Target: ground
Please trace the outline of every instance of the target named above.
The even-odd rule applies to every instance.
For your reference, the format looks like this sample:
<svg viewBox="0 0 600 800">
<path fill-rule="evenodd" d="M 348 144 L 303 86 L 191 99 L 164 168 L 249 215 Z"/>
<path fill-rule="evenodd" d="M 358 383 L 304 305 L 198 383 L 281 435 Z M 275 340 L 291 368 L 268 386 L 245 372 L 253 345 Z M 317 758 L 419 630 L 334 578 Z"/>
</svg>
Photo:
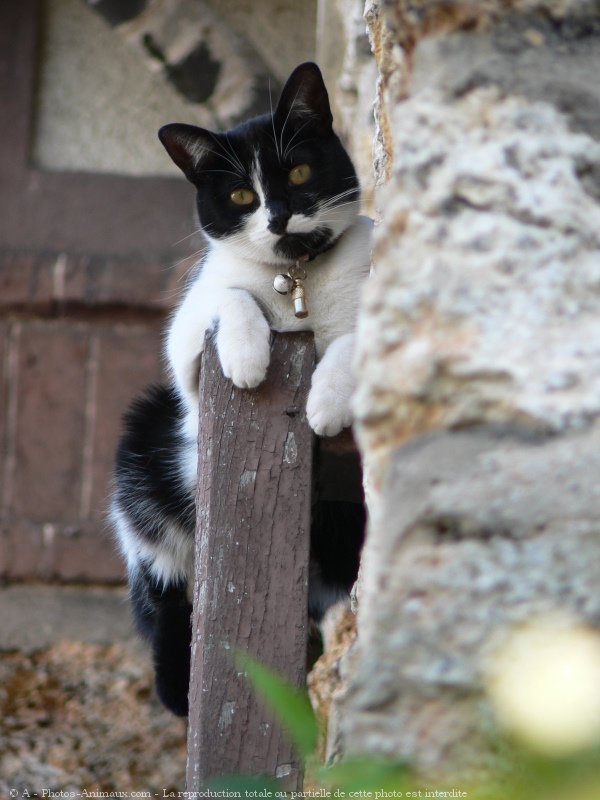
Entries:
<svg viewBox="0 0 600 800">
<path fill-rule="evenodd" d="M 185 760 L 185 723 L 162 709 L 155 696 L 150 658 L 133 633 L 123 590 L 19 585 L 0 589 L 0 602 L 3 612 L 0 621 L 0 797 L 9 797 L 12 789 L 19 794 L 49 791 L 79 791 L 130 792 L 143 790 L 159 794 L 184 788 Z"/>
</svg>

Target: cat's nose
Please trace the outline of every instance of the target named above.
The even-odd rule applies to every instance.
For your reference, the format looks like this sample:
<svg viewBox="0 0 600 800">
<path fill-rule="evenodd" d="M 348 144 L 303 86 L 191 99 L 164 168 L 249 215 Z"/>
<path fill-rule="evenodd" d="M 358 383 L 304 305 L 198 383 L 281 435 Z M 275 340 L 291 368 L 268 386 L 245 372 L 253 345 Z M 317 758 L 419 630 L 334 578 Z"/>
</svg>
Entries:
<svg viewBox="0 0 600 800">
<path fill-rule="evenodd" d="M 279 208 L 277 211 L 271 213 L 267 227 L 270 232 L 280 235 L 286 233 L 287 224 L 291 214 L 287 211 Z"/>
</svg>

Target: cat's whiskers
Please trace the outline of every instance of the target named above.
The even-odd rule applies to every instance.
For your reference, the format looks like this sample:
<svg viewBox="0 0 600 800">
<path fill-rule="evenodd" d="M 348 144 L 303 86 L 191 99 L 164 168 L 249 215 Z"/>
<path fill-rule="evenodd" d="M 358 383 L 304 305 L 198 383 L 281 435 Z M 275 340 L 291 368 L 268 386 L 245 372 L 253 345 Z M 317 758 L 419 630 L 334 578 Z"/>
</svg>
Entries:
<svg viewBox="0 0 600 800">
<path fill-rule="evenodd" d="M 230 170 L 209 169 L 211 170 L 202 170 L 203 173 L 224 173 L 233 175 L 237 177 L 241 177 L 245 179 L 245 175 L 240 175 L 240 172 L 235 172 L 231 170 Z"/>
<path fill-rule="evenodd" d="M 352 194 L 358 193 L 358 187 L 355 186 L 341 192 L 329 198 L 323 204 L 323 206 L 327 206 L 336 204 L 340 200 Z"/>
<path fill-rule="evenodd" d="M 191 238 L 197 235 L 201 235 L 202 233 L 202 229 L 203 228 L 199 227 L 195 230 L 194 230 L 189 234 L 183 237 L 172 244 L 173 248 L 174 247 Z"/>
<path fill-rule="evenodd" d="M 226 132 L 225 139 L 227 143 L 229 149 L 235 161 L 238 165 L 242 173 L 245 174 L 245 170 L 243 165 L 229 138 L 229 136 Z"/>
<path fill-rule="evenodd" d="M 174 269 L 189 259 L 197 258 L 195 257 L 202 255 L 206 252 L 208 245 L 206 241 L 201 248 L 192 253 L 186 255 L 175 262 L 171 265 L 171 269 Z M 210 233 L 205 229 L 210 226 L 206 226 L 203 231 L 205 233 Z M 195 266 L 195 261 L 191 268 Z"/>
<path fill-rule="evenodd" d="M 351 223 L 356 216 L 358 210 L 355 206 L 354 208 L 349 208 L 343 209 L 339 212 L 329 212 L 320 216 L 320 223 L 329 226 L 335 226 L 342 224 L 346 227 Z"/>
<path fill-rule="evenodd" d="M 269 234 L 257 233 L 252 239 L 246 238 L 239 242 L 242 245 L 249 248 L 254 254 L 264 253 L 265 248 L 269 250 L 272 244 L 272 239 Z"/>
<path fill-rule="evenodd" d="M 221 153 L 214 153 L 225 160 L 234 168 L 235 174 L 240 176 L 245 177 L 245 173 L 241 164 L 238 159 L 238 163 L 232 160 L 227 151 L 216 135 L 210 132 L 212 138 L 222 151 Z"/>
<path fill-rule="evenodd" d="M 282 160 L 281 155 L 278 146 L 276 133 L 275 126 L 274 115 L 272 101 L 271 88 L 270 79 L 268 84 L 269 94 L 270 108 L 271 116 L 271 120 L 273 132 L 273 139 L 275 147 L 276 154 L 280 164 Z"/>
<path fill-rule="evenodd" d="M 330 198 L 323 203 L 322 207 L 327 208 L 334 207 L 340 205 L 342 201 L 345 201 L 345 198 L 351 198 L 350 202 L 357 200 L 359 196 L 359 192 L 356 187 L 347 190 L 338 194 Z"/>
<path fill-rule="evenodd" d="M 291 104 L 290 105 L 289 109 L 280 132 L 280 151 L 283 151 L 283 137 L 286 125 L 297 99 L 299 92 L 302 87 L 300 85 L 297 91 Z M 285 151 L 282 156 L 285 158 Z"/>
<path fill-rule="evenodd" d="M 302 144 L 310 140 L 310 138 L 302 140 L 294 145 L 290 150 L 291 145 L 294 140 L 299 134 L 309 123 L 307 120 L 302 126 L 300 126 L 290 138 L 286 146 L 284 153 L 284 158 L 297 147 Z"/>
<path fill-rule="evenodd" d="M 329 214 L 332 212 L 344 209 L 347 207 L 354 207 L 360 203 L 359 198 L 339 203 L 333 206 L 329 206 L 321 209 L 321 214 Z"/>
<path fill-rule="evenodd" d="M 323 202 L 317 201 L 307 209 L 308 212 L 315 210 L 322 212 L 332 208 L 336 208 L 344 205 L 338 201 L 353 194 L 358 194 L 358 188 L 352 188 L 338 194 Z M 358 202 L 358 197 L 357 197 L 348 202 Z"/>
<path fill-rule="evenodd" d="M 242 256 L 243 260 L 254 260 L 260 263 L 268 264 L 272 266 L 276 264 L 280 265 L 284 265 L 291 260 L 283 258 L 277 258 L 272 249 L 274 241 L 273 234 L 266 230 L 262 231 L 255 231 L 250 239 L 246 232 L 239 232 L 227 238 L 227 245 L 231 246 L 238 255 Z"/>
<path fill-rule="evenodd" d="M 194 259 L 192 263 L 179 277 L 177 281 L 178 285 L 182 283 L 186 282 L 191 273 L 195 270 L 199 263 L 198 259 Z M 174 289 L 171 294 L 179 294 L 178 289 Z"/>
<path fill-rule="evenodd" d="M 294 150 L 298 147 L 311 140 L 308 138 L 303 140 L 302 140 L 297 143 L 291 148 L 287 154 L 288 158 Z"/>
<path fill-rule="evenodd" d="M 227 243 L 236 246 L 240 245 L 241 246 L 255 249 L 260 246 L 261 243 L 266 243 L 269 241 L 268 232 L 257 231 L 250 237 L 247 232 L 241 231 L 232 235 L 227 238 Z"/>
<path fill-rule="evenodd" d="M 350 187 L 350 188 L 331 196 L 325 201 L 327 204 L 331 204 L 353 192 L 357 192 L 359 188 L 355 187 Z"/>
</svg>

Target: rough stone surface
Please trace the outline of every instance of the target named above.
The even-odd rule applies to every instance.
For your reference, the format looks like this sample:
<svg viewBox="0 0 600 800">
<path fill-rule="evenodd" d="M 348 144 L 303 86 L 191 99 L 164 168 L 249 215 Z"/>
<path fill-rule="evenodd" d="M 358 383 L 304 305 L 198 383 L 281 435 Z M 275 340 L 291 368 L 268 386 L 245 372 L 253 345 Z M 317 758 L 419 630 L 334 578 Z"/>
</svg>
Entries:
<svg viewBox="0 0 600 800">
<path fill-rule="evenodd" d="M 377 78 L 377 67 L 372 55 L 364 19 L 364 0 L 322 0 L 319 4 L 319 21 L 317 33 L 317 59 L 323 71 L 333 109 L 335 129 L 340 133 L 353 158 L 361 184 L 364 212 L 373 214 L 374 173 L 372 168 L 375 120 L 374 113 L 375 89 Z"/>
<path fill-rule="evenodd" d="M 356 434 L 366 467 L 370 525 L 356 596 L 357 636 L 347 655 L 336 654 L 335 671 L 322 678 L 331 684 L 328 756 L 372 752 L 407 759 L 423 773 L 466 778 L 494 765 L 487 733 L 494 722 L 484 690 L 483 671 L 506 628 L 555 611 L 598 629 L 600 616 L 597 587 L 600 576 L 600 495 L 597 488 L 600 403 L 600 308 L 599 101 L 593 79 L 600 52 L 597 5 L 586 0 L 505 2 L 374 0 L 364 10 L 378 71 L 374 160 L 378 184 L 374 275 L 366 291 L 359 324 L 358 389 L 355 398 Z"/>
<path fill-rule="evenodd" d="M 414 94 L 422 89 L 438 87 L 449 97 L 460 97 L 475 88 L 493 85 L 508 93 L 525 97 L 531 100 L 549 102 L 565 114 L 571 127 L 600 139 L 600 88 L 595 81 L 588 81 L 590 70 L 596 73 L 600 67 L 600 19 L 593 20 L 584 30 L 576 30 L 566 39 L 549 18 L 537 16 L 509 16 L 486 34 L 476 36 L 462 32 L 423 40 L 415 52 L 411 80 L 411 90 Z M 558 58 L 561 65 L 558 74 L 555 68 Z"/>
<path fill-rule="evenodd" d="M 424 430 L 490 421 L 519 420 L 533 428 L 560 430 L 584 425 L 600 412 L 600 323 L 597 286 L 600 279 L 600 205 L 588 191 L 583 177 L 600 168 L 600 144 L 584 134 L 570 132 L 566 120 L 552 106 L 505 95 L 494 87 L 471 91 L 455 103 L 448 103 L 438 89 L 425 89 L 391 112 L 398 154 L 393 179 L 382 192 L 383 219 L 376 236 L 375 253 L 376 273 L 368 288 L 361 322 L 359 372 L 363 377 L 356 400 L 360 442 L 368 452 L 375 484 L 380 483 L 388 450 Z"/>
<path fill-rule="evenodd" d="M 323 654 L 316 663 L 309 675 L 308 684 L 311 703 L 319 719 L 323 721 L 330 720 L 331 724 L 319 744 L 319 757 L 327 758 L 328 741 L 335 742 L 339 735 L 332 728 L 339 716 L 331 716 L 331 706 L 337 691 L 343 689 L 341 670 L 341 662 L 356 637 L 356 615 L 344 604 L 340 604 L 331 608 L 321 626 L 323 637 Z"/>
<path fill-rule="evenodd" d="M 341 701 L 341 734 L 344 752 L 369 750 L 406 758 L 425 770 L 439 769 L 442 763 L 459 770 L 483 768 L 486 758 L 480 750 L 491 715 L 483 694 L 481 670 L 502 629 L 560 611 L 595 626 L 600 619 L 600 599 L 596 590 L 600 576 L 600 495 L 596 478 L 600 465 L 600 430 L 558 437 L 533 439 L 518 429 L 485 429 L 476 431 L 436 433 L 417 438 L 394 453 L 381 500 L 377 506 L 366 551 L 359 614 L 359 636 L 349 668 L 348 690 Z"/>
</svg>

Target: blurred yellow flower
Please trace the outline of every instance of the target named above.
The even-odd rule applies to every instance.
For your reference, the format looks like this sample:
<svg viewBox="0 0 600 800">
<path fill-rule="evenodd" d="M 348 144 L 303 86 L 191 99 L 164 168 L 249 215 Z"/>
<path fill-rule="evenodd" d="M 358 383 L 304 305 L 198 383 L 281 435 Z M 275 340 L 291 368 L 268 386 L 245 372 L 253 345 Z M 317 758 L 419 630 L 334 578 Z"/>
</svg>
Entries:
<svg viewBox="0 0 600 800">
<path fill-rule="evenodd" d="M 512 632 L 498 649 L 485 672 L 489 698 L 498 720 L 503 727 L 539 753 L 556 757 L 565 756 L 600 743 L 600 635 L 594 630 L 560 617 L 543 619 Z"/>
</svg>

